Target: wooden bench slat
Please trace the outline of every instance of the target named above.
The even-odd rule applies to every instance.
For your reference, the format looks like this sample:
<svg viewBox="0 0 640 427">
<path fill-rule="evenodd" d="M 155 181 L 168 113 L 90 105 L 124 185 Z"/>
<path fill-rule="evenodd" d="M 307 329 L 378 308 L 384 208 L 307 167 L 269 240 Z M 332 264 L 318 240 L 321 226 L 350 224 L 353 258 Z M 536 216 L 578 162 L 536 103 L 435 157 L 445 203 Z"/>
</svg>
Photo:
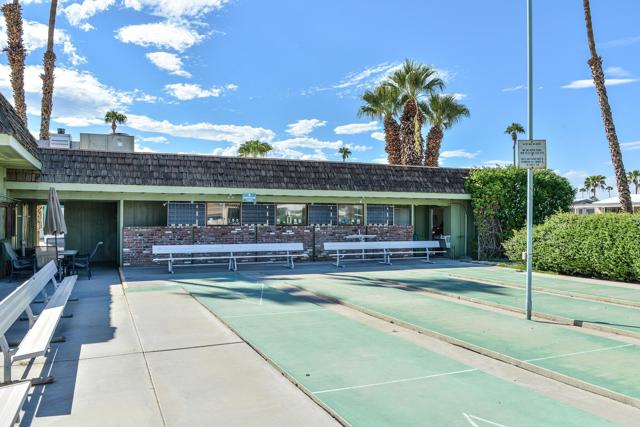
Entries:
<svg viewBox="0 0 640 427">
<path fill-rule="evenodd" d="M 10 427 L 14 425 L 21 408 L 27 396 L 31 385 L 29 380 L 20 382 L 4 386 L 0 386 L 0 427 Z"/>
</svg>

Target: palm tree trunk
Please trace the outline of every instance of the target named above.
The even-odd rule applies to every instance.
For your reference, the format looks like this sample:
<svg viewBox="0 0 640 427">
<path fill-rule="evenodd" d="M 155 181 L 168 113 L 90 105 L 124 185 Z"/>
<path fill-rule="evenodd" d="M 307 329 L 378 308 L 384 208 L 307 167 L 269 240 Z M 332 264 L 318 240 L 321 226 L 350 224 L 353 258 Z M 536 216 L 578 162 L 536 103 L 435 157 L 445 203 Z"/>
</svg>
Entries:
<svg viewBox="0 0 640 427">
<path fill-rule="evenodd" d="M 422 165 L 425 156 L 424 149 L 424 142 L 422 136 L 422 129 L 424 121 L 424 116 L 420 108 L 419 109 L 416 103 L 416 111 L 414 119 L 414 148 L 418 161 L 418 165 Z"/>
<path fill-rule="evenodd" d="M 390 114 L 384 118 L 385 142 L 386 143 L 385 150 L 388 155 L 388 163 L 392 165 L 397 165 L 402 164 L 402 159 L 401 131 L 400 126 L 394 118 Z"/>
<path fill-rule="evenodd" d="M 416 151 L 415 140 L 415 125 L 416 115 L 418 108 L 417 104 L 414 99 L 409 99 L 404 105 L 400 122 L 401 130 L 401 146 L 402 150 L 401 163 L 404 165 L 421 165 L 422 159 L 422 153 Z"/>
<path fill-rule="evenodd" d="M 583 0 L 584 9 L 590 55 L 591 55 L 588 64 L 591 70 L 601 109 L 601 115 L 604 123 L 605 131 L 609 144 L 613 166 L 616 174 L 616 179 L 622 211 L 627 212 L 633 212 L 630 192 L 627 177 L 625 171 L 620 148 L 609 102 L 605 84 L 605 78 L 602 66 L 602 60 L 597 54 L 593 30 L 589 0 Z"/>
<path fill-rule="evenodd" d="M 45 70 L 41 76 L 43 81 L 41 115 L 40 140 L 49 140 L 49 135 L 50 121 L 52 110 L 52 103 L 54 83 L 54 72 L 56 56 L 53 50 L 55 22 L 57 6 L 57 0 L 52 0 L 50 10 L 48 32 L 47 49 L 44 55 L 43 65 Z"/>
<path fill-rule="evenodd" d="M 516 167 L 516 148 L 517 140 L 517 136 L 514 132 L 514 134 L 512 134 L 513 146 L 513 167 Z"/>
<path fill-rule="evenodd" d="M 113 120 L 111 126 L 112 130 L 112 134 L 115 135 L 117 127 L 116 122 L 117 121 Z"/>
<path fill-rule="evenodd" d="M 23 44 L 23 32 L 21 10 L 18 0 L 14 0 L 13 3 L 9 3 L 2 6 L 2 11 L 5 17 L 7 34 L 7 52 L 8 60 L 11 70 L 10 77 L 14 100 L 14 106 L 19 116 L 22 120 L 25 126 L 27 126 L 27 116 L 24 86 L 24 73 L 26 53 Z"/>
<path fill-rule="evenodd" d="M 427 152 L 426 156 L 425 165 L 431 167 L 438 167 L 439 163 L 439 153 L 444 134 L 442 128 L 439 126 L 433 126 L 429 131 L 427 138 Z"/>
</svg>

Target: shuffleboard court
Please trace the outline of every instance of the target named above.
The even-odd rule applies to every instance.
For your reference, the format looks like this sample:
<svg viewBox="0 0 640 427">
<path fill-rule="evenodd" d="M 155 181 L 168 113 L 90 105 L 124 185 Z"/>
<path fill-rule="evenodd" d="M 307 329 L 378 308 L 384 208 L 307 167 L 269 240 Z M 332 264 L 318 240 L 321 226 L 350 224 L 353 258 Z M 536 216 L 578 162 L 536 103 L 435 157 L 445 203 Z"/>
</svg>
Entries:
<svg viewBox="0 0 640 427">
<path fill-rule="evenodd" d="M 554 372 L 635 399 L 640 399 L 640 367 L 637 362 L 640 358 L 640 346 L 543 322 L 533 322 L 480 307 L 463 304 L 422 293 L 386 285 L 376 280 L 368 282 L 361 272 L 352 277 L 343 274 L 337 275 L 283 277 L 279 279 L 320 294 L 438 333 Z"/>
<path fill-rule="evenodd" d="M 208 279 L 176 280 L 198 300 L 286 373 L 349 424 L 355 426 L 421 425 L 440 426 L 501 426 L 505 427 L 553 425 L 574 426 L 598 426 L 611 424 L 588 413 L 465 365 L 398 337 L 363 324 L 332 311 L 327 303 L 319 299 L 280 290 L 237 274 L 231 274 Z"/>
</svg>

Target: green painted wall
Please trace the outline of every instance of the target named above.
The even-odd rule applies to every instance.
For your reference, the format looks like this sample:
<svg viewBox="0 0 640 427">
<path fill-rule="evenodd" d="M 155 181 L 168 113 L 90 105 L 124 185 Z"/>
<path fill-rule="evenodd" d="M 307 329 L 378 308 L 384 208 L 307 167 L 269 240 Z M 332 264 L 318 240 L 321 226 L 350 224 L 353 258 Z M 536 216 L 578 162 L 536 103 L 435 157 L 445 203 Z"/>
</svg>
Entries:
<svg viewBox="0 0 640 427">
<path fill-rule="evenodd" d="M 93 260 L 117 263 L 118 256 L 117 206 L 117 202 L 81 201 L 63 201 L 65 210 L 65 218 L 68 230 L 65 243 L 66 248 L 78 250 L 80 254 L 86 254 L 91 252 L 98 241 L 103 241 L 104 244 Z"/>
<path fill-rule="evenodd" d="M 167 222 L 167 208 L 163 202 L 151 201 L 124 201 L 124 227 L 139 226 L 166 226 Z"/>
</svg>

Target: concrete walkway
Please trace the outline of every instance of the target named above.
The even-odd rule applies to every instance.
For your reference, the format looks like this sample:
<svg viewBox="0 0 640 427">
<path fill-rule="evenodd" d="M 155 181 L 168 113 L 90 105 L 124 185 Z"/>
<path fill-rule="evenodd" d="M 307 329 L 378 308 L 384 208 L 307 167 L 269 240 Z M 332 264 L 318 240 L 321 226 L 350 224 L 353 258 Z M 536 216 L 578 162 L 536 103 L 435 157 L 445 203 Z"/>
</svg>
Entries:
<svg viewBox="0 0 640 427">
<path fill-rule="evenodd" d="M 26 426 L 201 426 L 210 425 L 215 420 L 225 426 L 280 426 L 285 425 L 334 426 L 338 423 L 287 380 L 188 294 L 176 287 L 156 287 L 140 282 L 125 293 L 115 270 L 97 271 L 92 280 L 78 280 L 73 296 L 80 298 L 78 302 L 70 302 L 66 311 L 74 316 L 61 321 L 58 332 L 66 337 L 66 342 L 53 345 L 48 358 L 38 358 L 33 365 L 14 365 L 14 378 L 33 378 L 45 372 L 57 379 L 53 384 L 33 388 L 25 407 L 21 425 Z M 18 340 L 25 331 L 25 322 L 17 322 L 12 331 L 12 338 Z"/>
</svg>

